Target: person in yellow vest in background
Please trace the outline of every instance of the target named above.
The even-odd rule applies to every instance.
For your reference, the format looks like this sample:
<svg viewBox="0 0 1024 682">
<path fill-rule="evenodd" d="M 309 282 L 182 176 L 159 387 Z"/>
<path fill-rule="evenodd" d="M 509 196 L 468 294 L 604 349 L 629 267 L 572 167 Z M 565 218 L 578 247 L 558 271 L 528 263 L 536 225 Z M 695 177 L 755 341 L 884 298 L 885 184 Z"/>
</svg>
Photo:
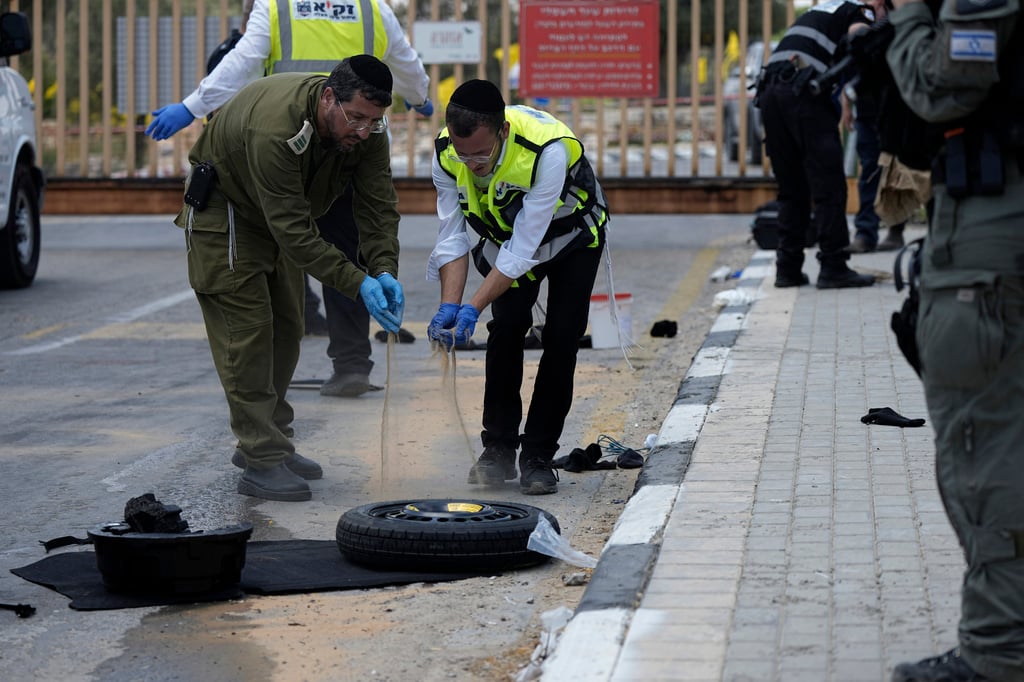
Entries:
<svg viewBox="0 0 1024 682">
<path fill-rule="evenodd" d="M 326 3 L 297 0 L 252 0 L 242 37 L 192 93 L 179 102 L 156 110 L 145 134 L 162 141 L 222 106 L 244 85 L 266 74 L 289 72 L 329 73 L 340 60 L 356 54 L 371 54 L 385 63 L 392 73 L 395 93 L 404 98 L 408 106 L 424 116 L 432 115 L 433 106 L 429 97 L 429 79 L 419 58 L 406 37 L 393 11 L 383 0 L 360 0 Z M 329 339 L 327 354 L 333 365 L 332 375 L 319 390 L 323 396 L 355 397 L 373 388 L 369 380 L 371 370 L 370 317 L 365 306 L 325 284 L 323 292 Z M 364 264 L 366 260 L 359 250 L 358 232 L 352 209 L 351 187 L 316 222 L 324 239 L 339 248 L 353 263 Z M 307 281 L 306 316 L 318 315 L 318 305 Z"/>
<path fill-rule="evenodd" d="M 578 138 L 565 124 L 545 112 L 524 106 L 507 106 L 498 88 L 486 80 L 469 80 L 454 90 L 446 110 L 446 126 L 436 138 L 432 174 L 438 196 L 439 236 L 427 266 L 428 279 L 441 281 L 441 304 L 428 329 L 428 338 L 449 348 L 469 341 L 480 313 L 490 304 L 492 314 L 486 348 L 482 443 L 485 450 L 469 472 L 469 483 L 499 486 L 516 477 L 516 452 L 519 447 L 520 490 L 525 494 L 557 493 L 557 477 L 551 465 L 572 401 L 574 376 L 579 342 L 587 327 L 590 298 L 604 247 L 609 216 L 606 199 Z M 545 278 L 548 285 L 546 315 L 541 336 L 543 348 L 522 436 L 520 430 L 523 408 L 520 392 L 524 368 L 524 339 L 533 322 L 531 313 Z M 470 252 L 484 281 L 464 304 Z M 477 244 L 471 247 L 470 228 L 477 235 Z"/>
</svg>

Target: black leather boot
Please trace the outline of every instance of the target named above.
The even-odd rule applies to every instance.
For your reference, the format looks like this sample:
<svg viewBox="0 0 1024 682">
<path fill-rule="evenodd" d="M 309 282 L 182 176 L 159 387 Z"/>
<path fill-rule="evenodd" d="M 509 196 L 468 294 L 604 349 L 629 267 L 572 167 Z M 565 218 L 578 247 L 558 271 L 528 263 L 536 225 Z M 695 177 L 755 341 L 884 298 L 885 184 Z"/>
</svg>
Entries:
<svg viewBox="0 0 1024 682">
<path fill-rule="evenodd" d="M 314 480 L 321 479 L 323 475 L 323 471 L 320 465 L 314 461 L 296 453 L 288 457 L 284 461 L 285 466 L 294 473 L 306 480 Z M 232 464 L 239 468 L 246 469 L 247 463 L 243 452 L 240 448 L 236 448 L 232 457 Z"/>
</svg>

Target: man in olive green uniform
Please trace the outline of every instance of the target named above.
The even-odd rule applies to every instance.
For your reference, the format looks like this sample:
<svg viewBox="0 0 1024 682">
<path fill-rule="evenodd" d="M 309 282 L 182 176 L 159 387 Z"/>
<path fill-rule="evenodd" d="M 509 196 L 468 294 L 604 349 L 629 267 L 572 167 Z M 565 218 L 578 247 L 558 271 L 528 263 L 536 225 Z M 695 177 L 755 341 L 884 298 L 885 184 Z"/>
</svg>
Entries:
<svg viewBox="0 0 1024 682">
<path fill-rule="evenodd" d="M 342 61 L 329 75 L 283 74 L 261 79 L 244 88 L 213 117 L 190 152 L 191 170 L 183 209 L 174 222 L 186 230 L 189 281 L 202 308 L 213 359 L 227 397 L 233 433 L 239 439 L 235 457 L 245 468 L 238 485 L 238 493 L 285 501 L 311 499 L 307 480 L 322 477 L 320 466 L 296 453 L 291 441 L 293 410 L 284 397 L 296 365 L 303 335 L 303 270 L 352 298 L 359 294 L 373 317 L 389 332 L 398 333 L 405 299 L 398 281 L 397 199 L 391 177 L 389 145 L 385 132 L 384 110 L 391 104 L 392 75 L 375 56 L 358 55 Z M 370 272 L 364 272 L 319 235 L 314 219 L 323 214 L 351 183 L 354 190 L 354 210 L 360 232 L 360 250 Z"/>
<path fill-rule="evenodd" d="M 896 9 L 890 16 L 896 32 L 886 57 L 903 99 L 915 113 L 939 128 L 941 148 L 933 167 L 934 211 L 922 254 L 921 301 L 916 335 L 929 414 L 935 427 L 937 482 L 947 513 L 966 556 L 958 647 L 939 656 L 895 668 L 893 681 L 1024 680 L 1024 406 L 1024 34 L 1018 0 L 945 0 L 937 19 L 920 0 L 895 0 Z"/>
</svg>

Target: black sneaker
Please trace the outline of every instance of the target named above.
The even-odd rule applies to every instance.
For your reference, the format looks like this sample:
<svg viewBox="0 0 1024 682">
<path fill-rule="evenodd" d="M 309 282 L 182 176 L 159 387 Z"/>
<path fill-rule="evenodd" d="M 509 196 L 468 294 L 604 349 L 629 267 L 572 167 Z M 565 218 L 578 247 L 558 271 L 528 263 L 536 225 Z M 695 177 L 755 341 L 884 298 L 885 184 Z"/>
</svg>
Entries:
<svg viewBox="0 0 1024 682">
<path fill-rule="evenodd" d="M 924 659 L 915 663 L 901 663 L 894 670 L 891 678 L 892 682 L 983 682 L 990 679 L 974 671 L 974 670 L 960 655 L 959 648 L 953 648 L 945 653 L 935 657 Z"/>
<path fill-rule="evenodd" d="M 783 288 L 796 287 L 809 284 L 809 278 L 804 272 L 798 272 L 793 274 L 777 271 L 774 286 L 777 288 Z"/>
<path fill-rule="evenodd" d="M 822 270 L 819 274 L 816 284 L 817 289 L 829 289 L 852 288 L 871 286 L 875 283 L 875 279 L 873 275 L 860 274 L 849 268 L 844 266 L 841 270 Z"/>
<path fill-rule="evenodd" d="M 523 494 L 532 495 L 551 494 L 557 492 L 557 486 L 558 478 L 557 473 L 552 467 L 551 461 L 534 457 L 527 459 L 522 459 L 520 463 L 521 474 L 520 481 L 520 489 Z"/>
<path fill-rule="evenodd" d="M 488 446 L 484 450 L 477 462 L 471 467 L 467 480 L 468 484 L 474 484 L 494 486 L 503 486 L 505 481 L 514 479 L 516 475 L 516 454 L 514 448 L 498 446 Z"/>
</svg>

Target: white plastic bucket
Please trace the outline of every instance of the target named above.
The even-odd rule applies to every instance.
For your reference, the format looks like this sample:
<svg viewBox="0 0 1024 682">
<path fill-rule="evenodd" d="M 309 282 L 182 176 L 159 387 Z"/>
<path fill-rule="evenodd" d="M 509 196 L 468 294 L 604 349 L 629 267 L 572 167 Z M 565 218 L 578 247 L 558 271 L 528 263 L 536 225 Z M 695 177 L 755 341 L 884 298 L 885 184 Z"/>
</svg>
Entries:
<svg viewBox="0 0 1024 682">
<path fill-rule="evenodd" d="M 632 322 L 631 311 L 632 297 L 631 293 L 615 293 L 615 305 L 618 324 L 617 329 L 613 318 L 611 302 L 608 294 L 595 294 L 591 296 L 589 312 L 590 329 L 593 349 L 620 347 L 620 332 L 622 337 L 621 343 L 629 345 L 632 340 Z"/>
</svg>

